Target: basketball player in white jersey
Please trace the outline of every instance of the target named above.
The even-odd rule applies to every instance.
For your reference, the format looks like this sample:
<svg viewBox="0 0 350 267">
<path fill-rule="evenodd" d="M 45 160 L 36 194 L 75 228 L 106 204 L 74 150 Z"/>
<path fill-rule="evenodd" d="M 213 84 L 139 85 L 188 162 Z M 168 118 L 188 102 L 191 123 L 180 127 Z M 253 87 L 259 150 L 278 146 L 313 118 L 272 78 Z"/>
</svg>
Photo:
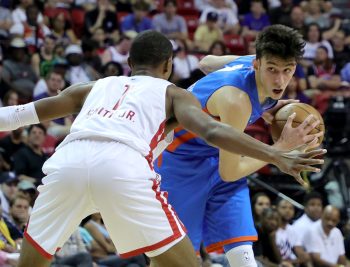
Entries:
<svg viewBox="0 0 350 267">
<path fill-rule="evenodd" d="M 24 235 L 19 267 L 47 267 L 56 251 L 61 247 L 78 226 L 82 219 L 91 213 L 100 212 L 120 256 L 127 257 L 143 253 L 151 258 L 151 266 L 178 267 L 190 267 L 199 265 L 194 250 L 177 215 L 167 201 L 167 193 L 159 191 L 160 177 L 153 171 L 153 151 L 166 134 L 179 123 L 208 142 L 232 152 L 256 158 L 276 165 L 283 171 L 299 179 L 300 171 L 319 171 L 310 165 L 322 164 L 323 160 L 313 159 L 314 156 L 324 154 L 325 150 L 316 150 L 306 153 L 287 153 L 262 143 L 213 119 L 202 111 L 198 102 L 190 93 L 167 82 L 172 68 L 172 46 L 168 39 L 156 31 L 148 31 L 141 34 L 135 39 L 130 52 L 129 64 L 132 70 L 132 77 L 110 77 L 89 83 L 72 85 L 57 96 L 18 106 L 0 108 L 0 131 L 10 131 L 19 127 L 78 113 L 69 134 L 49 160 L 44 163 L 43 170 L 46 175 L 38 189 L 40 193 L 36 201 Z"/>
</svg>

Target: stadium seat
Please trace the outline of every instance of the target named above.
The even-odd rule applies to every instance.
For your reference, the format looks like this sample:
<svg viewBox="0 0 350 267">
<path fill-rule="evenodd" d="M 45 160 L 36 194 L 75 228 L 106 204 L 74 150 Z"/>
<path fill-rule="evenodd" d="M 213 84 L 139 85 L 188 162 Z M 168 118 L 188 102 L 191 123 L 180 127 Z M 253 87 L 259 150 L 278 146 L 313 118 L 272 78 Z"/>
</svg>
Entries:
<svg viewBox="0 0 350 267">
<path fill-rule="evenodd" d="M 71 14 L 72 28 L 75 34 L 78 38 L 82 38 L 82 37 L 84 30 L 85 15 L 85 11 L 83 9 L 77 8 L 75 8 L 71 10 Z"/>
<path fill-rule="evenodd" d="M 234 34 L 228 34 L 224 35 L 224 41 L 227 47 L 233 55 L 234 54 L 238 55 L 242 55 L 246 54 L 246 47 L 244 41 L 244 40 L 240 35 Z"/>
</svg>

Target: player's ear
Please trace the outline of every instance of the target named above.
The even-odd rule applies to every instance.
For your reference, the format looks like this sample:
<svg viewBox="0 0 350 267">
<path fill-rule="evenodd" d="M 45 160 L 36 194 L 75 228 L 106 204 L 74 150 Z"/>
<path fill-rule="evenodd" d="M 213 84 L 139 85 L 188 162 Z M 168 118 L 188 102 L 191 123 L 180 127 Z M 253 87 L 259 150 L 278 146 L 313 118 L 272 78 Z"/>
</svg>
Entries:
<svg viewBox="0 0 350 267">
<path fill-rule="evenodd" d="M 255 59 L 254 58 L 253 63 L 254 70 L 257 70 L 258 68 L 259 63 L 257 59 Z"/>
<path fill-rule="evenodd" d="M 164 66 L 164 70 L 163 68 L 164 73 L 166 73 L 171 72 L 172 68 L 172 58 L 170 58 L 165 62 Z"/>
</svg>

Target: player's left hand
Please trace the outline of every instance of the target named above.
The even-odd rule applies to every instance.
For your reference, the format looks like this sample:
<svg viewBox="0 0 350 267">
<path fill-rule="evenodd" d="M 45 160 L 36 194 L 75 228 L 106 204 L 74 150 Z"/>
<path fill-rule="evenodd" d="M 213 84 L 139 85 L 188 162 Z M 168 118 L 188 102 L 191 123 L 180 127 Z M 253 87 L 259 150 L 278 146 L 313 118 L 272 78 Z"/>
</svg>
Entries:
<svg viewBox="0 0 350 267">
<path fill-rule="evenodd" d="M 263 113 L 262 117 L 266 123 L 271 124 L 277 111 L 285 105 L 292 103 L 298 103 L 301 101 L 294 99 L 288 99 L 286 100 L 278 100 L 277 104 L 272 108 L 268 110 Z"/>
</svg>

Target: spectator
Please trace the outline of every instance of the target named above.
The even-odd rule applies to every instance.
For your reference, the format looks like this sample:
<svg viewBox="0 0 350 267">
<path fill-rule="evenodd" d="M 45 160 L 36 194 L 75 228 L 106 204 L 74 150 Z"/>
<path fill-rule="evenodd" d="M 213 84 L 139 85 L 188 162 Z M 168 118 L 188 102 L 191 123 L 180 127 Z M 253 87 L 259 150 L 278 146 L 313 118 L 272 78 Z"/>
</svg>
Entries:
<svg viewBox="0 0 350 267">
<path fill-rule="evenodd" d="M 29 214 L 31 211 L 31 207 L 33 207 L 34 203 L 35 200 L 38 192 L 36 186 L 32 182 L 24 180 L 23 180 L 18 183 L 18 188 L 19 192 L 23 195 L 28 199 L 29 199 L 30 203 Z"/>
<path fill-rule="evenodd" d="M 123 67 L 117 62 L 111 61 L 109 62 L 103 66 L 102 71 L 102 73 L 103 77 L 114 76 L 119 76 L 123 75 Z"/>
<path fill-rule="evenodd" d="M 104 28 L 97 28 L 92 36 L 92 40 L 96 41 L 98 45 L 97 52 L 101 59 L 102 61 L 102 56 L 106 48 L 106 35 L 103 29 Z"/>
<path fill-rule="evenodd" d="M 328 56 L 328 50 L 326 46 L 321 46 L 317 48 L 316 54 L 313 65 L 308 68 L 307 76 L 308 74 L 308 80 L 311 88 L 315 89 L 326 90 L 334 90 L 338 89 L 341 85 L 340 70 L 333 62 Z"/>
<path fill-rule="evenodd" d="M 0 40 L 4 40 L 8 39 L 9 35 L 9 30 L 13 24 L 12 18 L 10 10 L 2 6 L 0 6 Z"/>
<path fill-rule="evenodd" d="M 29 217 L 30 199 L 23 195 L 19 194 L 15 196 L 15 197 L 10 203 L 10 215 L 9 217 L 5 219 L 5 224 L 6 223 L 10 232 L 11 237 L 16 241 L 23 238 L 24 230 L 25 227 L 29 219 Z"/>
<path fill-rule="evenodd" d="M 115 7 L 111 4 L 109 0 L 97 0 L 97 7 L 94 9 L 86 13 L 85 20 L 85 36 L 88 38 L 92 36 L 97 29 L 102 27 L 104 31 L 107 35 L 107 37 L 113 40 L 117 40 L 119 36 L 119 27 L 117 19 Z"/>
<path fill-rule="evenodd" d="M 133 9 L 133 14 L 130 14 L 124 17 L 122 22 L 121 25 L 121 32 L 123 33 L 130 30 L 134 31 L 138 33 L 143 31 L 148 30 L 153 28 L 152 21 L 151 19 L 147 17 L 150 7 L 148 3 L 142 0 L 139 0 L 134 3 L 132 7 Z"/>
<path fill-rule="evenodd" d="M 302 103 L 310 104 L 311 103 L 311 99 L 303 93 L 303 91 L 299 89 L 298 79 L 294 76 L 291 80 L 287 87 L 283 98 L 286 99 L 296 99 L 300 101 Z"/>
<path fill-rule="evenodd" d="M 44 162 L 46 161 L 47 157 L 42 150 L 42 146 L 44 142 L 46 133 L 46 128 L 41 124 L 31 125 L 28 129 L 28 136 L 27 145 L 17 151 L 14 155 L 14 168 L 20 180 L 27 180 L 32 182 L 36 185 L 39 185 L 44 175 L 42 171 L 42 167 Z"/>
<path fill-rule="evenodd" d="M 309 229 L 305 236 L 305 243 L 306 249 L 310 254 L 313 262 L 315 266 L 326 266 L 333 267 L 342 266 L 346 267 L 350 266 L 347 262 L 345 255 L 344 243 L 344 239 L 342 234 L 340 230 L 336 227 L 340 220 L 340 213 L 338 209 L 330 205 L 326 206 L 323 212 L 321 220 L 315 223 L 314 227 L 310 228 Z"/>
<path fill-rule="evenodd" d="M 177 81 L 181 79 L 185 79 L 189 78 L 192 71 L 198 68 L 198 65 L 199 61 L 197 57 L 188 53 L 188 49 L 186 44 L 184 41 L 180 40 L 176 40 L 176 47 L 175 45 L 176 52 L 175 56 L 173 60 L 174 69 L 174 73 L 173 80 Z"/>
<path fill-rule="evenodd" d="M 218 15 L 218 23 L 220 28 L 223 32 L 225 34 L 236 34 L 240 31 L 240 27 L 238 19 L 238 14 L 226 5 L 225 0 L 212 0 L 212 6 L 204 9 L 200 17 L 200 23 L 205 23 L 207 16 L 208 12 L 216 12 Z"/>
<path fill-rule="evenodd" d="M 102 56 L 102 64 L 105 64 L 111 61 L 112 61 L 120 63 L 123 67 L 124 73 L 124 75 L 128 75 L 130 71 L 130 68 L 127 62 L 127 60 L 129 56 L 129 51 L 131 47 L 132 41 L 137 35 L 137 33 L 133 31 L 129 31 L 124 33 L 121 37 L 119 41 L 115 46 L 111 46 L 107 48 Z"/>
<path fill-rule="evenodd" d="M 24 146 L 23 133 L 23 127 L 21 127 L 17 129 L 12 131 L 6 136 L 1 139 L 0 140 L 0 147 L 4 150 L 3 157 L 6 163 L 9 167 L 9 169 L 13 170 L 14 166 L 13 165 L 13 155 L 20 149 Z"/>
<path fill-rule="evenodd" d="M 20 0 L 17 6 L 12 12 L 12 19 L 14 24 L 19 24 L 23 23 L 27 21 L 27 17 L 26 12 L 27 7 L 33 4 L 33 0 Z M 41 24 L 42 22 L 43 24 L 43 17 L 41 13 L 39 13 L 37 19 L 37 23 Z"/>
<path fill-rule="evenodd" d="M 100 77 L 95 77 L 97 76 L 95 71 L 88 65 L 84 62 L 83 52 L 80 46 L 76 45 L 71 45 L 66 48 L 65 53 L 66 59 L 68 64 L 68 68 L 66 74 L 65 80 L 70 84 L 73 84 L 81 82 L 87 82 L 89 81 L 98 79 Z"/>
<path fill-rule="evenodd" d="M 23 39 L 19 38 L 14 38 L 10 44 L 10 53 L 11 57 L 4 61 L 1 75 L 6 89 L 1 93 L 5 94 L 7 90 L 11 89 L 15 90 L 19 94 L 20 102 L 28 102 L 32 97 L 34 87 L 37 80 L 37 76 L 31 66 L 27 63 L 26 56 L 26 45 Z"/>
<path fill-rule="evenodd" d="M 49 28 L 45 25 L 43 23 L 39 24 L 37 20 L 39 12 L 37 5 L 29 5 L 26 9 L 27 22 L 24 22 L 15 24 L 10 28 L 10 33 L 17 35 L 22 38 L 23 38 L 27 45 L 30 54 L 37 52 L 39 48 L 42 44 L 45 36 L 49 35 L 51 33 Z"/>
<path fill-rule="evenodd" d="M 95 40 L 87 39 L 82 42 L 82 49 L 84 58 L 84 62 L 89 66 L 94 73 L 95 78 L 96 77 L 101 78 L 100 74 L 102 70 L 102 61 L 98 54 L 98 48 L 99 44 Z"/>
<path fill-rule="evenodd" d="M 276 233 L 276 243 L 279 249 L 282 259 L 282 260 L 290 262 L 294 265 L 303 264 L 310 266 L 311 260 L 309 256 L 301 246 L 296 246 L 296 237 L 298 234 L 294 229 L 294 228 L 290 223 L 294 216 L 295 212 L 294 206 L 286 200 L 281 198 L 277 200 L 277 210 L 281 218 L 281 224 Z"/>
<path fill-rule="evenodd" d="M 222 41 L 215 41 L 210 47 L 208 51 L 208 54 L 218 56 L 226 55 L 227 53 L 227 49 L 225 43 Z"/>
<path fill-rule="evenodd" d="M 269 197 L 266 193 L 262 192 L 258 192 L 260 193 L 256 193 L 252 198 L 252 206 L 253 212 L 254 222 L 256 225 L 260 224 L 261 216 L 261 215 L 263 211 L 264 210 L 271 207 L 271 201 Z"/>
<path fill-rule="evenodd" d="M 270 20 L 271 24 L 281 24 L 289 26 L 291 26 L 291 19 L 290 15 L 293 7 L 293 0 L 280 0 L 281 4 L 280 6 L 272 9 L 269 13 Z"/>
<path fill-rule="evenodd" d="M 18 191 L 17 185 L 19 181 L 19 180 L 15 173 L 11 172 L 4 172 L 0 174 L 0 187 L 1 185 L 0 195 L 1 205 L 2 217 L 9 218 L 10 216 L 10 203 L 15 197 Z"/>
<path fill-rule="evenodd" d="M 315 23 L 310 23 L 306 28 L 306 44 L 304 48 L 304 53 L 302 62 L 301 62 L 304 67 L 308 67 L 313 64 L 312 63 L 316 55 L 317 48 L 322 45 L 326 47 L 328 51 L 328 57 L 332 59 L 333 59 L 333 51 L 331 46 L 329 42 L 325 40 L 322 39 L 322 33 L 319 26 Z"/>
<path fill-rule="evenodd" d="M 38 77 L 45 77 L 49 71 L 50 71 L 53 66 L 55 58 L 54 51 L 54 50 L 56 43 L 56 38 L 52 35 L 47 35 L 49 36 L 45 36 L 43 44 L 40 48 L 38 52 L 33 54 L 31 58 L 31 64 L 33 69 Z"/>
<path fill-rule="evenodd" d="M 219 27 L 217 22 L 218 20 L 218 14 L 215 12 L 208 12 L 205 24 L 199 25 L 196 30 L 194 36 L 194 45 L 196 49 L 200 51 L 207 52 L 212 44 L 216 41 L 223 41 L 223 33 L 221 29 Z"/>
<path fill-rule="evenodd" d="M 334 55 L 334 60 L 333 60 L 337 67 L 337 68 L 342 69 L 345 65 L 346 63 L 350 62 L 350 47 L 345 44 L 345 40 L 346 36 L 345 37 L 345 32 L 340 30 L 336 32 L 331 41 Z"/>
<path fill-rule="evenodd" d="M 331 24 L 331 22 L 330 18 L 328 14 L 324 14 L 322 13 L 320 1 L 316 0 L 309 0 L 306 5 L 306 9 L 305 24 L 307 25 L 311 23 L 317 23 L 323 31 L 324 30 L 330 28 Z"/>
<path fill-rule="evenodd" d="M 61 12 L 51 19 L 51 26 L 52 34 L 56 39 L 56 43 L 61 44 L 65 47 L 66 47 L 71 44 L 80 44 L 80 41 L 76 36 L 65 16 L 63 12 Z"/>
<path fill-rule="evenodd" d="M 188 36 L 187 26 L 185 20 L 181 15 L 177 15 L 177 4 L 176 0 L 164 0 L 164 12 L 156 15 L 153 18 L 153 23 L 154 29 L 160 32 L 166 36 L 170 39 L 178 39 L 187 40 Z"/>
<path fill-rule="evenodd" d="M 280 264 L 284 267 L 293 267 L 289 262 L 283 262 L 283 266 L 281 255 L 278 248 L 276 244 L 276 232 L 280 224 L 280 217 L 277 211 L 271 208 L 267 208 L 262 211 L 260 223 L 256 226 L 258 234 L 258 241 L 253 243 L 253 248 L 256 259 L 266 267 L 276 267 Z"/>
<path fill-rule="evenodd" d="M 321 218 L 323 206 L 323 200 L 321 195 L 317 192 L 312 192 L 305 195 L 303 203 L 304 203 L 304 214 L 292 224 L 294 228 L 296 233 L 298 233 L 298 239 L 296 245 L 305 247 L 305 236 L 307 231 L 314 226 L 314 223 L 318 221 Z"/>
<path fill-rule="evenodd" d="M 270 25 L 269 17 L 266 13 L 265 9 L 264 9 L 262 0 L 252 0 L 251 3 L 250 13 L 246 14 L 243 19 L 242 26 L 243 26 L 242 31 L 242 35 L 246 35 L 254 37 L 256 37 L 258 33 L 264 29 L 266 27 Z"/>
<path fill-rule="evenodd" d="M 305 28 L 304 19 L 305 21 L 305 15 L 303 9 L 299 6 L 294 6 L 291 11 L 290 15 L 290 19 L 291 27 L 297 30 L 304 36 L 305 36 L 304 30 Z"/>
</svg>

